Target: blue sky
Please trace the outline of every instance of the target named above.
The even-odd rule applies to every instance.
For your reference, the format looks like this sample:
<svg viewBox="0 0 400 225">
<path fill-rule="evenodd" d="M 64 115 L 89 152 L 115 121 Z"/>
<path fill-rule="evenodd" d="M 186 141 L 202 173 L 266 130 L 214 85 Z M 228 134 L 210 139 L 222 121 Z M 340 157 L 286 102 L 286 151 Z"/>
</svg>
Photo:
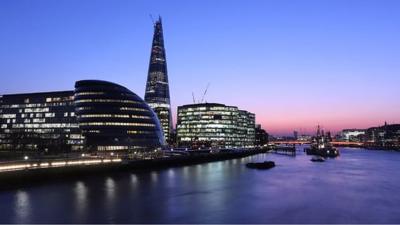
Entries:
<svg viewBox="0 0 400 225">
<path fill-rule="evenodd" d="M 199 98 L 207 84 L 211 84 L 205 100 L 233 105 L 256 113 L 257 121 L 273 134 L 289 134 L 294 129 L 311 132 L 318 122 L 334 132 L 343 128 L 366 127 L 381 124 L 386 120 L 390 123 L 400 122 L 400 16 L 400 1 L 379 0 L 258 0 L 245 1 L 219 0 L 202 1 L 76 0 L 0 0 L 0 94 L 73 89 L 74 81 L 82 79 L 102 79 L 122 84 L 143 97 L 147 73 L 153 28 L 149 14 L 163 16 L 163 21 L 172 103 L 174 107 L 192 102 L 192 90 Z"/>
</svg>

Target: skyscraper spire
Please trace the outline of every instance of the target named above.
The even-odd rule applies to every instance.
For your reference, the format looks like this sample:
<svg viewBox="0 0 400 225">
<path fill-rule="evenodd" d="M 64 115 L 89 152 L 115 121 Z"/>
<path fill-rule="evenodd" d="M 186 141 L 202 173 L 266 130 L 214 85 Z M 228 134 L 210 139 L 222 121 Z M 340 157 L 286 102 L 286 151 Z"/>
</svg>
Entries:
<svg viewBox="0 0 400 225">
<path fill-rule="evenodd" d="M 163 129 L 165 140 L 169 142 L 172 127 L 170 101 L 168 78 L 166 58 L 164 43 L 162 26 L 161 17 L 154 23 L 154 33 L 151 51 L 147 82 L 146 87 L 145 96 L 145 100 L 149 105 L 153 109 L 157 115 L 160 121 L 161 125 Z"/>
</svg>

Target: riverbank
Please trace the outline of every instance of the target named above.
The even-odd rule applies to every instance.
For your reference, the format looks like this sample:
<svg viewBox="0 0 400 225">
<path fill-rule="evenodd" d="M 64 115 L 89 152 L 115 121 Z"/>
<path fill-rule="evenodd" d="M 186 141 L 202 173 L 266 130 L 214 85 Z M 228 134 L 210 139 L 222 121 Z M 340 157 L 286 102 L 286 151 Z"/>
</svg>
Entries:
<svg viewBox="0 0 400 225">
<path fill-rule="evenodd" d="M 19 187 L 34 183 L 46 181 L 53 181 L 101 174 L 114 173 L 122 171 L 152 170 L 173 167 L 177 167 L 210 162 L 240 158 L 262 153 L 266 153 L 268 149 L 256 149 L 252 150 L 248 150 L 201 154 L 173 156 L 164 158 L 160 158 L 143 160 L 124 160 L 113 163 L 105 163 L 88 165 L 86 164 L 79 164 L 70 166 L 56 167 L 51 167 L 31 169 L 1 172 L 0 175 L 0 189 L 5 189 Z"/>
<path fill-rule="evenodd" d="M 343 147 L 356 148 L 370 150 L 387 151 L 400 151 L 400 147 L 396 147 L 390 146 L 391 147 L 374 146 L 357 145 L 351 144 L 333 144 L 334 147 Z"/>
</svg>

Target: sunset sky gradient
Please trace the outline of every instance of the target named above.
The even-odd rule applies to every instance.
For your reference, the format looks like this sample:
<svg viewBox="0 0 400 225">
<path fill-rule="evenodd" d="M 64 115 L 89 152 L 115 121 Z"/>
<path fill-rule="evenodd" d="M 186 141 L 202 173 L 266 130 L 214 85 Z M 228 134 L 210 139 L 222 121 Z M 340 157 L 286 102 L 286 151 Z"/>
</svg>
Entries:
<svg viewBox="0 0 400 225">
<path fill-rule="evenodd" d="M 253 0 L 249 1 L 215 0 L 180 1 L 132 0 L 0 0 L 0 94 L 65 90 L 72 90 L 75 80 L 88 79 L 101 79 L 121 84 L 143 97 L 148 67 L 153 28 L 149 14 L 162 15 L 163 21 L 173 114 L 179 105 L 192 103 L 192 91 L 199 98 L 209 82 L 211 83 L 206 97 L 207 101 L 232 105 L 256 113 L 256 120 L 269 132 L 275 135 L 286 135 L 297 129 L 302 133 L 312 133 L 318 123 L 328 130 L 335 132 L 344 128 L 364 128 L 389 123 L 400 123 L 400 0 L 376 0 Z"/>
</svg>

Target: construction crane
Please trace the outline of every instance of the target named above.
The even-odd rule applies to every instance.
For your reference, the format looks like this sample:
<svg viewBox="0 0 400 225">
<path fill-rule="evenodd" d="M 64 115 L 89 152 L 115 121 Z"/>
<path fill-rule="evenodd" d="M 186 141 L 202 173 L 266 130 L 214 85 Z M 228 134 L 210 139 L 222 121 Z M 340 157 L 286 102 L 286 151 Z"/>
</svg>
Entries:
<svg viewBox="0 0 400 225">
<path fill-rule="evenodd" d="M 202 99 L 196 102 L 196 100 L 194 92 L 192 92 L 193 104 L 200 104 L 204 102 L 205 96 L 207 93 L 208 89 L 210 85 L 210 83 L 208 83 L 204 92 L 201 98 Z"/>
<path fill-rule="evenodd" d="M 194 93 L 195 92 L 192 92 L 193 102 L 193 104 L 196 104 Z"/>
<path fill-rule="evenodd" d="M 201 99 L 200 103 L 203 103 L 205 96 L 207 93 L 208 89 L 210 85 L 210 83 L 208 83 L 206 88 Z"/>
</svg>

